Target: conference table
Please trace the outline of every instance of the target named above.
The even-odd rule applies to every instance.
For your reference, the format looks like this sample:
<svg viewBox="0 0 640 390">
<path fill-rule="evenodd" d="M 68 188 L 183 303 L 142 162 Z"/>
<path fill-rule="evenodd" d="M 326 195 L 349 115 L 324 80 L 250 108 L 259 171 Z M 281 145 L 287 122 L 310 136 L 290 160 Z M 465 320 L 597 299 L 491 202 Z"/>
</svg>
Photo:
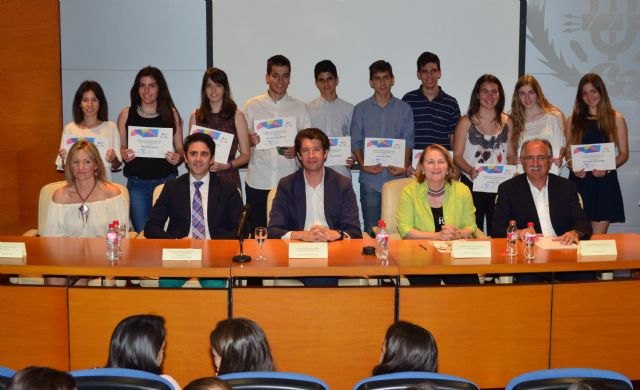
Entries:
<svg viewBox="0 0 640 390">
<path fill-rule="evenodd" d="M 477 274 L 491 276 L 533 273 L 640 269 L 639 234 L 628 233 L 593 237 L 616 240 L 617 256 L 579 257 L 575 249 L 545 250 L 538 248 L 535 261 L 505 256 L 505 239 L 490 239 L 492 257 L 485 259 L 453 259 L 424 240 L 391 240 L 389 245 L 390 259 L 384 262 L 362 252 L 363 246 L 374 245 L 374 240 L 347 240 L 328 243 L 328 259 L 293 259 L 288 257 L 288 241 L 267 239 L 263 249 L 267 260 L 236 264 L 230 259 L 239 252 L 237 240 L 123 240 L 123 257 L 115 262 L 106 261 L 104 239 L 22 237 L 0 236 L 0 242 L 26 242 L 26 259 L 0 259 L 0 364 L 16 369 L 35 364 L 51 366 L 65 370 L 105 366 L 110 335 L 118 321 L 131 314 L 152 313 L 166 317 L 168 334 L 164 370 L 184 385 L 197 377 L 214 375 L 208 335 L 218 321 L 230 317 L 248 317 L 260 324 L 267 334 L 278 369 L 315 375 L 336 389 L 349 389 L 360 379 L 369 376 L 379 357 L 386 328 L 399 318 L 427 327 L 435 336 L 439 350 L 439 372 L 464 377 L 485 388 L 504 387 L 508 380 L 523 372 L 545 368 L 586 366 L 615 370 L 640 380 L 640 337 L 640 280 L 633 277 L 608 281 L 442 286 L 408 286 L 403 281 L 405 275 Z M 125 287 L 33 286 L 9 284 L 8 275 L 62 275 L 71 278 L 85 276 L 133 280 L 163 277 L 219 278 L 229 280 L 227 289 L 185 288 L 180 289 L 146 288 L 130 284 Z M 305 277 L 340 277 L 339 287 L 315 287 L 289 286 L 261 287 L 244 284 L 246 278 L 291 279 Z M 202 261 L 162 261 L 164 248 L 201 248 Z M 259 249 L 254 241 L 245 241 L 245 252 L 256 258 Z"/>
</svg>

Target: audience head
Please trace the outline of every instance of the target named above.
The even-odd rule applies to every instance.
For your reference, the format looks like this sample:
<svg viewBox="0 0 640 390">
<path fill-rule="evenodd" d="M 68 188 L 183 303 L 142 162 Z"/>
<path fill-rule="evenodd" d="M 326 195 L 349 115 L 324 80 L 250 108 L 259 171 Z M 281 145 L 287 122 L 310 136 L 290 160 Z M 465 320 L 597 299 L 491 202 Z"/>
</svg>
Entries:
<svg viewBox="0 0 640 390">
<path fill-rule="evenodd" d="M 417 181 L 421 183 L 425 181 L 425 179 L 429 180 L 426 174 L 430 174 L 429 169 L 438 167 L 438 163 L 442 162 L 446 165 L 444 168 L 445 172 L 444 179 L 447 183 L 451 183 L 452 179 L 456 177 L 456 172 L 451 155 L 446 148 L 438 144 L 431 144 L 426 147 L 420 157 L 418 165 L 421 168 L 417 170 L 416 177 Z"/>
<path fill-rule="evenodd" d="M 264 332 L 254 321 L 244 318 L 235 318 L 220 321 L 211 333 L 210 338 L 217 374 L 219 375 L 238 372 L 259 371 L 274 371 L 275 369 L 269 345 Z"/>
<path fill-rule="evenodd" d="M 175 127 L 174 114 L 181 118 L 176 109 L 166 81 L 162 72 L 157 68 L 152 66 L 148 66 L 141 69 L 137 74 L 130 91 L 131 108 L 136 109 L 143 103 L 152 104 L 156 104 L 156 111 L 160 116 L 167 127 Z"/>
<path fill-rule="evenodd" d="M 477 115 L 481 106 L 481 95 L 492 95 L 497 94 L 497 101 L 494 108 L 495 114 L 495 119 L 498 123 L 502 123 L 501 115 L 504 109 L 505 103 L 505 97 L 503 87 L 500 81 L 496 76 L 489 74 L 484 74 L 478 78 L 475 84 L 471 96 L 467 115 L 471 118 Z"/>
<path fill-rule="evenodd" d="M 46 367 L 30 366 L 16 373 L 9 383 L 7 389 L 8 390 L 76 390 L 76 385 L 72 376 L 65 372 Z"/>
<path fill-rule="evenodd" d="M 107 367 L 112 368 L 126 368 L 139 370 L 157 374 L 163 373 L 161 368 L 164 358 L 164 351 L 166 334 L 165 321 L 163 317 L 155 315 L 134 315 L 124 319 L 118 324 L 113 333 L 111 340 Z"/>
<path fill-rule="evenodd" d="M 206 377 L 197 379 L 189 383 L 183 390 L 232 390 L 231 386 L 227 383 L 220 379 L 213 377 Z"/>
<path fill-rule="evenodd" d="M 223 118 L 230 118 L 235 115 L 237 109 L 237 105 L 232 99 L 230 86 L 227 75 L 223 70 L 215 67 L 211 67 L 205 71 L 202 82 L 201 89 L 201 104 L 197 113 L 199 121 L 204 121 L 206 114 L 212 114 L 211 104 L 212 100 L 211 96 L 215 93 L 220 92 L 216 89 L 222 88 L 222 104 L 219 113 Z"/>
<path fill-rule="evenodd" d="M 92 104 L 97 104 L 97 106 L 91 108 L 97 111 L 97 119 L 101 121 L 108 121 L 108 104 L 105 95 L 101 86 L 98 82 L 88 80 L 81 83 L 76 92 L 74 97 L 72 109 L 74 121 L 76 124 L 80 124 L 85 118 L 85 110 Z"/>
<path fill-rule="evenodd" d="M 103 161 L 98 150 L 94 144 L 86 140 L 77 141 L 70 149 L 65 160 L 65 178 L 68 184 L 74 184 L 79 169 L 86 167 L 89 169 L 93 169 L 95 179 L 101 182 L 106 181 L 106 173 Z"/>
<path fill-rule="evenodd" d="M 403 321 L 398 321 L 389 327 L 387 331 L 382 349 L 381 361 L 373 370 L 373 375 L 379 375 L 383 374 L 408 371 L 437 372 L 438 351 L 435 339 L 429 331 L 417 325 Z"/>
</svg>

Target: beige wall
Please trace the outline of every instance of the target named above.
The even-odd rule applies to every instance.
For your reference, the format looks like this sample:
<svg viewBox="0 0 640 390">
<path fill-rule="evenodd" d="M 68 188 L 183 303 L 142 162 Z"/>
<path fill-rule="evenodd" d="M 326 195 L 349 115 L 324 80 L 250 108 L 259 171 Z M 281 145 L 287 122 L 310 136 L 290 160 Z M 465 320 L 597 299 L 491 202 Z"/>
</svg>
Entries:
<svg viewBox="0 0 640 390">
<path fill-rule="evenodd" d="M 20 234 L 28 228 L 36 226 L 38 193 L 43 184 L 62 179 L 61 175 L 56 173 L 53 164 L 61 130 L 60 39 L 59 0 L 30 1 L 20 0 L 2 0 L 0 6 L 0 234 Z"/>
</svg>

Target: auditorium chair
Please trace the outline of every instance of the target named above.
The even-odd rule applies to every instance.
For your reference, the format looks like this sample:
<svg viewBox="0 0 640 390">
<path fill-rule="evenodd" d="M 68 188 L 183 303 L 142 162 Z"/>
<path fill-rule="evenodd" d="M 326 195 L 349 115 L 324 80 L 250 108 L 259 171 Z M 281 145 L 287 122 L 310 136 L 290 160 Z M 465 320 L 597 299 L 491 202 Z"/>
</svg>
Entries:
<svg viewBox="0 0 640 390">
<path fill-rule="evenodd" d="M 15 371 L 11 369 L 6 367 L 0 366 L 0 390 L 4 390 L 8 384 L 15 373 Z"/>
<path fill-rule="evenodd" d="M 85 370 L 71 371 L 70 373 L 74 378 L 76 382 L 78 390 L 175 390 L 171 383 L 159 375 L 137 370 L 118 368 L 98 368 Z"/>
<path fill-rule="evenodd" d="M 329 390 L 328 385 L 321 380 L 314 377 L 302 374 L 283 372 L 243 372 L 239 373 L 226 374 L 218 376 L 218 379 L 223 380 L 230 385 L 233 390 Z"/>
<path fill-rule="evenodd" d="M 630 380 L 625 376 L 619 373 L 613 371 L 587 368 L 558 368 L 529 372 L 518 376 L 512 379 L 507 385 L 505 390 L 563 390 L 568 388 L 571 384 L 587 380 L 594 380 L 605 386 L 611 390 L 632 390 L 633 386 Z"/>
<path fill-rule="evenodd" d="M 367 378 L 360 381 L 354 386 L 354 390 L 398 390 L 423 383 L 428 382 L 434 386 L 436 390 L 478 390 L 478 387 L 472 382 L 462 378 L 443 374 L 426 372 L 400 372 L 395 373 L 379 375 Z"/>
<path fill-rule="evenodd" d="M 399 200 L 402 192 L 405 186 L 415 181 L 415 178 L 400 178 L 402 179 L 392 180 L 387 182 L 383 185 L 381 195 L 381 219 L 385 221 L 388 234 L 390 239 L 402 239 L 397 229 L 396 212 Z"/>
</svg>

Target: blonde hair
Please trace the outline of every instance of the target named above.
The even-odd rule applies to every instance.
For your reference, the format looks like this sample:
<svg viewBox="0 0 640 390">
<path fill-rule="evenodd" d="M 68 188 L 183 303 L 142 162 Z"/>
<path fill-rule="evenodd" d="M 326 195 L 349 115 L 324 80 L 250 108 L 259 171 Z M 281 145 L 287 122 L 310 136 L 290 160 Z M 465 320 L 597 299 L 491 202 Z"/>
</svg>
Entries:
<svg viewBox="0 0 640 390">
<path fill-rule="evenodd" d="M 72 146 L 67 155 L 64 166 L 65 170 L 64 173 L 66 181 L 70 185 L 74 184 L 75 178 L 72 173 L 71 164 L 73 159 L 79 151 L 85 151 L 89 157 L 89 158 L 96 166 L 95 177 L 98 182 L 106 182 L 106 170 L 103 162 L 98 150 L 94 144 L 85 140 L 78 141 Z"/>
<path fill-rule="evenodd" d="M 423 183 L 426 177 L 426 176 L 422 167 L 427 152 L 432 151 L 436 151 L 441 153 L 446 161 L 447 165 L 446 181 L 450 184 L 453 178 L 457 176 L 456 168 L 454 167 L 452 158 L 447 149 L 442 146 L 438 144 L 433 144 L 426 146 L 419 160 L 416 178 L 419 183 Z"/>
</svg>

